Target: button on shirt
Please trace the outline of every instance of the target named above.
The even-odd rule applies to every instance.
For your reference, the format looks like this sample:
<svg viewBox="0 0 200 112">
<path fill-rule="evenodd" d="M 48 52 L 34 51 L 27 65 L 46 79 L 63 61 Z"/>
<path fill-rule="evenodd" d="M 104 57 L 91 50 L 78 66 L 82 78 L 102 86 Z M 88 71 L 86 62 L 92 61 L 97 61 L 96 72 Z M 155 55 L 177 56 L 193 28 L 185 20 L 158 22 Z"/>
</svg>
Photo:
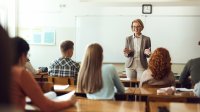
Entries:
<svg viewBox="0 0 200 112">
<path fill-rule="evenodd" d="M 74 62 L 72 59 L 68 58 L 59 58 L 59 59 L 54 61 L 50 66 L 49 69 L 50 69 L 49 71 L 49 75 L 52 76 L 60 76 L 62 77 L 67 76 L 71 76 L 73 77 L 77 75 L 80 67 L 78 63 Z"/>
</svg>

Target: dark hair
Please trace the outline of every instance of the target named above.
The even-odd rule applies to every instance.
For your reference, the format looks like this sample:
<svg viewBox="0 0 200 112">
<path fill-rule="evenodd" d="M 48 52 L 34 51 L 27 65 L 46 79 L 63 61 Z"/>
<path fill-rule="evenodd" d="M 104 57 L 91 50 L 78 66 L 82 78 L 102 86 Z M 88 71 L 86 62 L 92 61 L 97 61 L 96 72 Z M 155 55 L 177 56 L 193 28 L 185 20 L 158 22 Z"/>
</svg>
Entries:
<svg viewBox="0 0 200 112">
<path fill-rule="evenodd" d="M 27 54 L 30 48 L 29 49 L 29 45 L 23 38 L 19 37 L 14 37 L 13 39 L 12 37 L 12 42 L 15 54 L 14 59 L 14 63 L 13 64 L 15 65 L 19 63 L 19 60 L 23 53 L 24 55 L 24 53 Z"/>
<path fill-rule="evenodd" d="M 12 52 L 11 41 L 9 37 L 7 32 L 5 31 L 1 25 L 0 26 L 0 53 L 1 51 L 0 60 L 0 91 L 1 89 L 0 98 L 0 105 L 9 105 L 11 103 L 10 98 L 10 85 L 11 75 L 12 59 L 12 55 L 13 57 Z"/>
<path fill-rule="evenodd" d="M 74 43 L 71 41 L 67 40 L 67 41 L 62 42 L 60 46 L 61 52 L 63 53 L 67 51 L 69 49 L 73 49 Z"/>
</svg>

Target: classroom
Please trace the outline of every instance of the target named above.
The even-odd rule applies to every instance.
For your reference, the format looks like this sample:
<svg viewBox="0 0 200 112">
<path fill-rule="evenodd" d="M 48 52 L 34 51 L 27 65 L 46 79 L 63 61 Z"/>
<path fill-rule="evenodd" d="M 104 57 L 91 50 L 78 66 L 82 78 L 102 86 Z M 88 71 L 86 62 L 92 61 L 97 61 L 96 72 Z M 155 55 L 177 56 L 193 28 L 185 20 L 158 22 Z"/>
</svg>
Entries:
<svg viewBox="0 0 200 112">
<path fill-rule="evenodd" d="M 20 66 L 28 71 L 26 74 L 32 74 L 29 81 L 34 80 L 29 87 L 39 91 L 38 98 L 44 99 L 42 104 L 39 99 L 35 98 L 33 94 L 28 95 L 31 89 L 23 89 L 24 98 L 19 101 L 26 99 L 18 109 L 21 110 L 21 106 L 25 106 L 25 111 L 54 111 L 93 112 L 97 111 L 100 112 L 130 112 L 174 112 L 178 111 L 189 112 L 200 112 L 200 77 L 197 75 L 200 71 L 200 39 L 199 35 L 200 23 L 200 0 L 0 0 L 0 24 L 11 39 L 11 49 L 17 50 L 12 46 L 19 43 L 16 41 L 23 41 L 27 48 L 25 52 L 27 60 L 31 66 L 32 72 L 26 65 Z M 162 76 L 167 79 L 156 77 L 153 82 L 161 79 L 166 81 L 173 79 L 167 86 L 155 85 L 147 85 L 152 81 L 147 81 L 149 77 L 154 77 L 152 69 L 156 61 L 153 57 L 160 50 L 165 50 L 170 54 L 161 60 L 167 62 L 162 65 L 170 69 L 168 74 L 172 74 L 173 78 Z M 59 59 L 68 57 L 75 69 L 59 71 L 62 68 L 55 68 L 60 64 Z M 94 75 L 100 74 L 100 77 L 80 75 L 93 71 L 88 69 L 93 67 Z M 110 79 L 102 74 L 117 74 L 117 76 L 111 76 L 114 82 L 104 82 Z M 142 55 L 146 55 L 143 61 L 141 58 L 141 52 L 143 41 L 147 37 Z M 0 95 L 0 112 L 4 104 L 2 99 L 4 95 Z M 129 41 L 129 37 L 134 39 L 133 52 Z M 94 60 L 98 63 L 92 62 L 92 57 L 88 55 L 93 53 L 97 57 L 93 59 Z M 134 44 L 138 42 L 141 42 L 138 52 Z M 48 96 L 56 97 L 53 101 L 46 99 Z M 5 75 L 1 75 L 0 79 L 3 85 Z M 15 64 L 11 67 L 12 73 L 17 68 Z M 136 66 L 142 66 L 142 72 L 138 71 Z M 99 60 L 103 63 L 99 65 L 102 69 L 97 69 Z M 65 63 L 67 67 L 62 67 L 65 69 L 70 69 L 69 64 Z M 158 68 L 162 69 L 159 64 L 154 66 L 154 69 Z M 142 37 L 143 40 L 136 40 L 135 37 Z M 46 109 L 51 104 L 55 104 L 52 108 Z M 130 66 L 128 65 L 131 59 L 131 51 L 133 54 Z M 5 91 L 13 94 L 12 89 Z M 148 77 L 143 75 L 148 73 L 152 74 Z M 98 85 L 97 89 L 92 87 L 91 85 Z M 55 99 L 61 101 L 58 103 L 53 102 Z M 9 50 L 2 47 L 0 51 Z M 14 60 L 16 51 L 8 55 L 13 54 Z M 129 74 L 135 74 L 135 70 L 137 75 L 129 76 Z M 9 96 L 11 102 L 14 96 Z M 140 36 L 136 33 L 139 28 Z M 110 92 L 111 94 L 104 93 L 106 90 Z M 166 69 L 159 73 L 164 74 Z M 112 85 L 117 87 L 109 89 Z M 107 88 L 102 84 L 108 84 Z M 30 101 L 27 101 L 27 97 L 30 97 Z M 71 75 L 65 76 L 66 72 Z M 138 58 L 140 65 L 136 62 Z M 2 64 L 5 62 L 2 57 Z M 93 63 L 89 66 L 89 61 Z M 101 52 L 102 56 L 97 54 Z M 58 62 L 54 61 L 58 58 Z M 141 85 L 145 82 L 145 86 Z M 8 56 L 5 59 L 11 58 Z M 62 101 L 67 104 L 62 104 Z M 66 45 L 67 43 L 72 45 Z M 100 80 L 94 80 L 100 78 Z"/>
</svg>

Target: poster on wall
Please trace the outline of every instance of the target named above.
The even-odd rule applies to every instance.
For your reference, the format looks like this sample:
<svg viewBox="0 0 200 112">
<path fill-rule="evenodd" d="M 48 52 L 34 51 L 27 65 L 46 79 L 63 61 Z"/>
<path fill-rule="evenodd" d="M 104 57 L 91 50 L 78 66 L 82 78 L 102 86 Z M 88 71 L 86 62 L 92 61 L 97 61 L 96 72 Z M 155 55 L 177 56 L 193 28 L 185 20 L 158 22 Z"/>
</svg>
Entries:
<svg viewBox="0 0 200 112">
<path fill-rule="evenodd" d="M 29 30 L 24 31 L 29 34 L 27 35 L 26 33 L 27 37 L 26 35 L 25 38 L 29 44 L 34 45 L 55 45 L 56 43 L 56 35 L 55 30 L 38 29 L 37 29 L 33 29 L 31 30 L 27 31 Z"/>
</svg>

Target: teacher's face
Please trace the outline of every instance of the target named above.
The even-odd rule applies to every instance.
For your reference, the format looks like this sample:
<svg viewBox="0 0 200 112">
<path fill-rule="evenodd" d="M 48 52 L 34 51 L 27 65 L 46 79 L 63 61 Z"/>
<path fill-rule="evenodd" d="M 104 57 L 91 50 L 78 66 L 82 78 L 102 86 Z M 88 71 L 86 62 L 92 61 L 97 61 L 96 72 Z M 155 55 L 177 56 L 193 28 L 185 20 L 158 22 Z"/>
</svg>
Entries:
<svg viewBox="0 0 200 112">
<path fill-rule="evenodd" d="M 133 29 L 132 28 L 133 32 L 137 35 L 140 35 L 143 28 L 142 27 L 138 22 L 134 22 L 132 26 L 134 27 L 132 27 Z"/>
</svg>

